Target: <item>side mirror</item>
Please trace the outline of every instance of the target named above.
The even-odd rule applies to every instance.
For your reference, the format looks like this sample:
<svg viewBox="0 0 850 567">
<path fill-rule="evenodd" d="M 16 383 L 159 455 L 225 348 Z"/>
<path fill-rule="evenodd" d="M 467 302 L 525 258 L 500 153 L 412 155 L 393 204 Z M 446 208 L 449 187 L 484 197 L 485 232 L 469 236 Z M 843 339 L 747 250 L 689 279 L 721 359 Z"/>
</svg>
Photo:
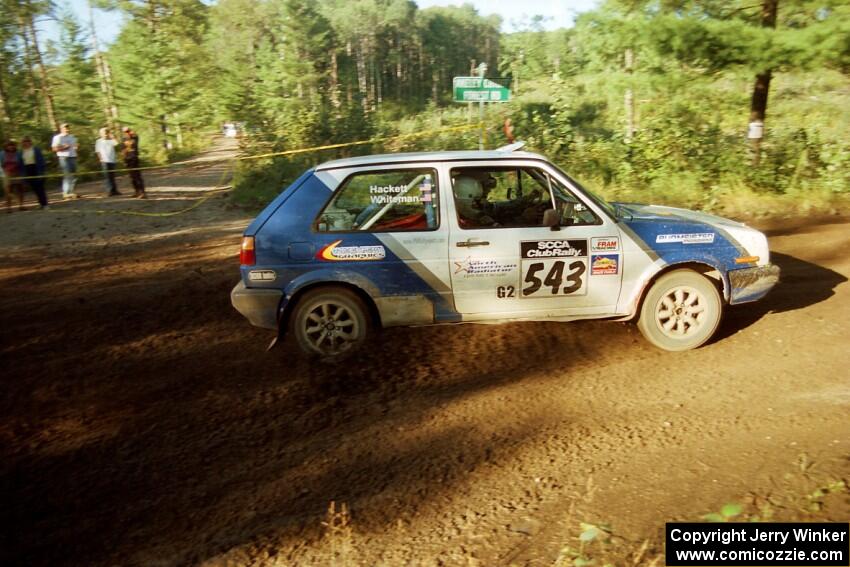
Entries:
<svg viewBox="0 0 850 567">
<path fill-rule="evenodd" d="M 557 210 L 553 209 L 545 209 L 543 217 L 543 226 L 549 227 L 553 230 L 559 230 L 560 226 L 560 219 Z"/>
</svg>

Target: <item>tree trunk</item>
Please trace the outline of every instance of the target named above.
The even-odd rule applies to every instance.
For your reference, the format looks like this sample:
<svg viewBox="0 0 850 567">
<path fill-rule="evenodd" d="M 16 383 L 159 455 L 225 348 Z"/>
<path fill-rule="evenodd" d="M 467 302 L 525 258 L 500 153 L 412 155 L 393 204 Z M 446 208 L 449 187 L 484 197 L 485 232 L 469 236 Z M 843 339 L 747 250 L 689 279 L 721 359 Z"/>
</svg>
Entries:
<svg viewBox="0 0 850 567">
<path fill-rule="evenodd" d="M 170 151 L 172 146 L 169 137 L 169 132 L 167 120 L 167 115 L 164 113 L 160 115 L 160 129 L 162 136 L 163 147 L 166 152 Z"/>
<path fill-rule="evenodd" d="M 182 128 L 180 122 L 179 113 L 174 113 L 173 116 L 176 132 L 176 141 L 178 149 L 183 147 L 183 141 Z"/>
<path fill-rule="evenodd" d="M 24 46 L 24 61 L 26 69 L 26 73 L 29 89 L 29 94 L 31 105 L 33 112 L 33 119 L 36 124 L 41 124 L 41 118 L 40 105 L 36 102 L 39 96 L 39 90 L 36 82 L 32 51 L 28 31 L 22 16 L 18 13 L 18 20 L 21 31 L 21 35 Z"/>
<path fill-rule="evenodd" d="M 21 18 L 21 22 L 29 29 L 29 33 L 32 44 L 32 50 L 39 72 L 41 79 L 41 88 L 47 114 L 48 122 L 55 132 L 59 130 L 59 125 L 55 113 L 55 109 L 53 97 L 47 72 L 39 47 L 37 33 L 33 23 L 33 17 L 30 8 L 30 4 L 28 0 L 25 5 L 28 9 L 28 13 L 26 18 Z"/>
<path fill-rule="evenodd" d="M 432 99 L 435 105 L 438 103 L 439 98 L 439 78 L 440 80 L 439 71 L 436 62 L 432 59 L 431 63 L 432 65 L 432 78 L 431 76 L 432 83 L 431 87 L 432 93 Z"/>
<path fill-rule="evenodd" d="M 340 108 L 341 106 L 339 84 L 339 72 L 337 54 L 336 50 L 334 49 L 331 54 L 330 98 L 331 104 L 334 109 L 335 118 L 340 119 Z"/>
<path fill-rule="evenodd" d="M 401 39 L 397 33 L 395 43 L 396 51 L 395 74 L 395 83 L 396 97 L 398 101 L 401 101 L 403 96 L 402 91 L 403 78 L 402 63 L 405 51 L 403 41 L 402 43 Z"/>
<path fill-rule="evenodd" d="M 627 48 L 624 55 L 625 71 L 628 77 L 628 85 L 625 92 L 624 101 L 626 118 L 625 141 L 630 144 L 636 131 L 634 96 L 631 86 L 634 66 L 634 54 L 632 48 Z"/>
<path fill-rule="evenodd" d="M 470 101 L 467 104 L 467 123 L 473 123 L 474 103 Z M 470 67 L 469 76 L 471 77 L 476 75 L 476 60 L 471 58 L 470 63 Z"/>
<path fill-rule="evenodd" d="M 364 111 L 368 112 L 367 89 L 367 72 L 364 54 L 365 46 L 364 47 L 365 39 L 361 38 L 356 50 L 356 67 L 358 87 L 358 91 L 362 98 L 362 103 Z"/>
<path fill-rule="evenodd" d="M 425 66 L 423 48 L 421 38 L 417 38 L 416 44 L 418 55 L 418 80 L 416 83 L 417 92 L 419 101 L 421 101 L 425 98 L 423 88 L 425 83 L 424 74 L 424 70 Z"/>
<path fill-rule="evenodd" d="M 116 132 L 117 124 L 117 109 L 114 102 L 113 91 L 106 62 L 103 55 L 100 51 L 94 21 L 93 9 L 90 0 L 88 4 L 92 46 L 94 54 L 94 59 L 96 68 L 100 82 L 102 96 L 103 110 L 107 126 L 114 132 Z"/>
<path fill-rule="evenodd" d="M 751 129 L 750 136 L 751 145 L 753 153 L 752 160 L 753 165 L 757 166 L 760 162 L 760 149 L 764 128 L 770 83 L 772 76 L 772 70 L 768 69 L 757 74 L 751 100 L 750 117 L 750 123 L 761 123 L 761 128 Z M 761 26 L 775 29 L 779 0 L 763 0 L 761 11 Z"/>
<path fill-rule="evenodd" d="M 5 61 L 0 61 L 0 65 L 2 65 L 2 69 L 0 69 L 0 127 L 2 127 L 4 135 L 9 136 L 8 128 L 12 121 L 12 117 L 9 105 L 9 102 L 3 75 L 3 71 L 5 68 Z"/>
<path fill-rule="evenodd" d="M 108 88 L 109 110 L 112 118 L 111 123 L 117 126 L 119 123 L 119 114 L 115 94 L 114 84 L 112 78 L 111 68 L 107 60 L 101 54 L 101 60 L 106 82 Z"/>
</svg>

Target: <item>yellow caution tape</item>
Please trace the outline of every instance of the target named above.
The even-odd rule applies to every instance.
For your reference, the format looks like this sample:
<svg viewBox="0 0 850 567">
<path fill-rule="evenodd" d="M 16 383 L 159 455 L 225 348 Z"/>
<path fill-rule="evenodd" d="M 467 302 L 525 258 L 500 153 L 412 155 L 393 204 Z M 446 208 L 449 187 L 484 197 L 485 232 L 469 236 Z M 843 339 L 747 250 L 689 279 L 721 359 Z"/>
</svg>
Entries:
<svg viewBox="0 0 850 567">
<path fill-rule="evenodd" d="M 271 157 L 290 155 L 369 144 L 380 142 L 420 137 L 443 132 L 460 131 L 468 130 L 480 127 L 480 124 L 468 124 L 460 126 L 424 131 L 408 134 L 384 137 L 372 138 L 372 139 L 310 147 L 248 156 L 240 156 L 233 158 L 210 159 L 199 162 L 190 160 L 168 164 L 130 168 L 113 169 L 112 173 L 122 173 L 132 171 L 140 171 L 200 165 L 233 159 L 243 161 Z M 10 178 L 16 180 L 59 178 L 65 177 L 65 173 L 57 173 L 34 176 L 22 176 Z M 70 175 L 78 176 L 104 174 L 103 170 L 76 171 Z"/>
<path fill-rule="evenodd" d="M 186 161 L 163 165 L 133 168 L 115 169 L 115 173 L 169 168 L 178 166 L 203 165 L 231 160 L 240 161 L 305 153 L 390 141 L 420 137 L 438 133 L 463 131 L 481 127 L 478 123 L 393 136 L 373 138 L 372 139 L 310 147 L 249 156 L 205 160 L 201 162 L 195 161 Z M 136 211 L 104 210 L 84 211 L 75 209 L 54 211 L 58 213 L 119 214 L 152 217 L 168 217 L 186 213 L 198 207 L 215 194 L 222 192 L 224 178 L 231 172 L 225 170 L 217 185 L 203 197 L 187 208 L 177 211 L 159 213 Z M 37 176 L 10 178 L 16 180 L 64 177 L 64 173 Z M 92 171 L 75 172 L 74 175 L 101 174 L 102 170 Z"/>
<path fill-rule="evenodd" d="M 99 214 L 97 215 L 110 214 L 116 214 L 132 216 L 155 217 L 170 217 L 186 213 L 198 207 L 212 197 L 229 190 L 231 188 L 222 184 L 225 178 L 230 172 L 225 170 L 217 183 L 213 189 L 206 192 L 204 196 L 188 207 L 177 211 L 165 212 L 160 213 L 140 211 L 122 210 L 109 210 L 99 209 L 90 211 L 86 211 L 77 209 L 68 209 L 62 210 L 48 209 L 52 213 Z"/>
<path fill-rule="evenodd" d="M 239 157 L 238 160 L 248 160 L 279 156 L 313 152 L 317 151 L 362 145 L 385 141 L 390 141 L 402 139 L 421 137 L 437 133 L 468 130 L 479 127 L 481 124 L 469 124 L 461 126 L 452 127 L 395 136 L 374 138 L 366 140 L 325 145 L 256 155 Z"/>
</svg>

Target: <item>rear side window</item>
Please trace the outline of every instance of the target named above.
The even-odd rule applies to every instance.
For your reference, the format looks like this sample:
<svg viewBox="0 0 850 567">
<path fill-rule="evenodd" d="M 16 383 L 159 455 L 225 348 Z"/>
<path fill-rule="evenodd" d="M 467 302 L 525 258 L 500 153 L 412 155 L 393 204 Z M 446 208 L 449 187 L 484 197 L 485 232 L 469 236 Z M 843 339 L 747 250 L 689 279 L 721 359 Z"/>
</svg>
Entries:
<svg viewBox="0 0 850 567">
<path fill-rule="evenodd" d="M 427 168 L 388 170 L 355 173 L 346 179 L 316 221 L 316 229 L 321 232 L 361 231 L 376 232 L 418 231 L 436 230 L 439 225 L 439 214 L 436 170 Z"/>
</svg>

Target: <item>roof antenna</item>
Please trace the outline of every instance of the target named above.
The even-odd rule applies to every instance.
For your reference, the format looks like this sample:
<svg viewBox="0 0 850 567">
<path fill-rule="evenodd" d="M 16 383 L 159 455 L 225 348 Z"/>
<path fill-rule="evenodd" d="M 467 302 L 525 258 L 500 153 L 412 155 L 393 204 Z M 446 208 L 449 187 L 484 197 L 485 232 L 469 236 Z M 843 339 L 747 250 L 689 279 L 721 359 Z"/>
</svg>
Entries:
<svg viewBox="0 0 850 567">
<path fill-rule="evenodd" d="M 524 141 L 517 141 L 517 142 L 506 145 L 498 148 L 496 151 L 503 152 L 513 152 L 519 150 L 525 146 L 526 142 Z"/>
</svg>

